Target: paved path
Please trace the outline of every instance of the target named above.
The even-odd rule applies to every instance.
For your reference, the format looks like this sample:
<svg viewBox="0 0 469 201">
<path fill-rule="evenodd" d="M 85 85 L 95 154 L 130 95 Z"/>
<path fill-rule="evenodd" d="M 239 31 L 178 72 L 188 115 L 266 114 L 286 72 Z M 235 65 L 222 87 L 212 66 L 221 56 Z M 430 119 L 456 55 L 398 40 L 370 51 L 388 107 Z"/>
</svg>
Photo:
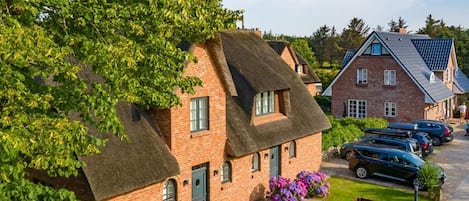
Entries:
<svg viewBox="0 0 469 201">
<path fill-rule="evenodd" d="M 456 121 L 450 121 L 455 130 L 455 138 L 452 142 L 446 143 L 441 146 L 435 148 L 434 153 L 427 157 L 427 159 L 436 163 L 445 169 L 447 176 L 447 182 L 442 186 L 443 194 L 443 200 L 448 201 L 469 201 L 469 136 L 464 136 L 464 124 L 460 124 Z M 324 159 L 321 165 L 321 171 L 329 175 L 337 175 L 352 179 L 357 179 L 352 171 L 348 171 L 348 165 L 347 161 L 337 158 Z M 365 180 L 360 180 L 380 185 L 413 190 L 412 187 L 402 183 L 378 178 L 370 178 Z"/>
<path fill-rule="evenodd" d="M 442 146 L 436 148 L 435 153 L 429 156 L 428 160 L 435 162 L 443 168 L 447 174 L 447 182 L 443 186 L 443 196 L 444 200 L 453 201 L 469 201 L 469 136 L 464 136 L 464 123 L 455 123 L 451 125 L 455 128 L 455 139 L 451 142 L 447 143 Z"/>
<path fill-rule="evenodd" d="M 455 201 L 468 201 L 469 199 L 469 176 L 465 176 L 463 181 L 459 184 L 454 193 L 451 197 L 450 200 Z"/>
</svg>

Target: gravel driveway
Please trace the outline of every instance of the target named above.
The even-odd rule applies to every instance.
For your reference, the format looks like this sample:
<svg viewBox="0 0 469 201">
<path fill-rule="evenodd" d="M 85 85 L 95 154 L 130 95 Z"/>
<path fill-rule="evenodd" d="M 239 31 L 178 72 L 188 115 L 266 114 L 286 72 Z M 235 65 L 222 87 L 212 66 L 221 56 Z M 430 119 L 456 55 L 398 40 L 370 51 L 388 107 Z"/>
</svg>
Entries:
<svg viewBox="0 0 469 201">
<path fill-rule="evenodd" d="M 469 174 L 469 152 L 467 151 L 469 148 L 469 136 L 464 136 L 464 124 L 456 122 L 454 119 L 451 124 L 454 127 L 455 139 L 450 142 L 434 148 L 434 153 L 428 156 L 425 160 L 433 161 L 445 169 L 447 176 L 446 182 L 443 186 L 443 196 L 444 200 L 451 200 L 451 198 L 458 186 Z M 348 163 L 346 160 L 335 157 L 330 157 L 323 160 L 321 166 L 321 171 L 329 175 L 335 175 L 358 180 L 352 171 L 348 170 Z M 413 190 L 413 188 L 407 184 L 381 178 L 369 178 L 361 181 L 392 187 L 405 188 L 403 189 Z"/>
</svg>

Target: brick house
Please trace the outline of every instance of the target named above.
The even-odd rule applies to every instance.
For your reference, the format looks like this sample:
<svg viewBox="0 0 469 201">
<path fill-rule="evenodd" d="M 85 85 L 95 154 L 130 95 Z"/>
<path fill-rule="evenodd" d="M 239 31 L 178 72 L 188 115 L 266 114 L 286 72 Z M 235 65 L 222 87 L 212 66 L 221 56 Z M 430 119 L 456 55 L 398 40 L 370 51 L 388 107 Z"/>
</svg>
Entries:
<svg viewBox="0 0 469 201">
<path fill-rule="evenodd" d="M 169 109 L 153 109 L 147 112 L 132 104 L 122 103 L 118 105 L 117 111 L 129 136 L 129 142 L 122 142 L 112 135 L 107 135 L 109 142 L 99 155 L 79 158 L 88 165 L 81 169 L 78 177 L 69 179 L 59 178 L 50 178 L 40 174 L 32 174 L 34 180 L 46 183 L 57 188 L 66 188 L 74 190 L 80 200 L 244 200 L 258 200 L 264 198 L 269 188 L 269 178 L 280 175 L 293 179 L 300 170 L 318 171 L 321 163 L 321 132 L 331 127 L 328 120 L 300 78 L 265 41 L 253 32 L 233 30 L 219 32 L 215 38 L 204 43 L 187 45 L 184 49 L 193 53 L 198 59 L 198 63 L 187 63 L 184 76 L 197 76 L 203 81 L 204 85 L 195 89 L 195 94 L 185 94 L 177 91 L 183 105 Z"/>
<path fill-rule="evenodd" d="M 323 95 L 331 96 L 331 112 L 334 117 L 350 116 L 359 118 L 364 117 L 380 117 L 392 122 L 402 121 L 407 122 L 417 119 L 429 119 L 440 120 L 450 118 L 457 103 L 456 95 L 467 93 L 469 80 L 458 68 L 453 39 L 432 39 L 426 35 L 408 34 L 404 32 L 372 32 L 357 51 L 348 51 L 345 56 L 342 68 L 330 84 L 324 91 Z"/>
<path fill-rule="evenodd" d="M 292 46 L 288 41 L 266 41 L 281 57 L 290 67 L 294 72 L 296 72 L 310 92 L 314 96 L 319 95 L 322 91 L 322 84 L 319 78 L 313 70 L 309 64 Z"/>
</svg>

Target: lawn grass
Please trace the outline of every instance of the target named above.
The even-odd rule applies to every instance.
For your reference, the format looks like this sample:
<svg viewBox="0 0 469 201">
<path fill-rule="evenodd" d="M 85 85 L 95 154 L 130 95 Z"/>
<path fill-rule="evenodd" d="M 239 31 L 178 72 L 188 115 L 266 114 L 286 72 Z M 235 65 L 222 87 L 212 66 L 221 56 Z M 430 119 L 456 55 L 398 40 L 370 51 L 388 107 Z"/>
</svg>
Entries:
<svg viewBox="0 0 469 201">
<path fill-rule="evenodd" d="M 414 191 L 387 187 L 376 185 L 354 180 L 351 180 L 339 177 L 331 177 L 327 180 L 331 183 L 330 195 L 322 200 L 329 201 L 343 201 L 345 200 L 350 201 L 354 200 L 359 197 L 364 198 L 371 200 L 378 201 L 386 200 L 399 201 L 405 201 L 414 200 Z M 419 197 L 419 201 L 430 201 L 430 199 L 420 193 Z"/>
</svg>

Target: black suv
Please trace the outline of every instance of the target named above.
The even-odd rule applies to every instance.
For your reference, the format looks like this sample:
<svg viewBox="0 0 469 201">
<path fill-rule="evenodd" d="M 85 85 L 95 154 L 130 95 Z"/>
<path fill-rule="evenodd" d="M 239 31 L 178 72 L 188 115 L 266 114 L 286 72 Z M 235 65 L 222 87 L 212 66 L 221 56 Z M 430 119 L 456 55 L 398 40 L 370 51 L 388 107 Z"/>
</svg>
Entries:
<svg viewBox="0 0 469 201">
<path fill-rule="evenodd" d="M 402 138 L 412 138 L 417 140 L 422 151 L 422 156 L 427 156 L 433 152 L 433 147 L 431 138 L 429 137 L 427 133 L 415 131 L 402 130 L 398 129 L 388 128 L 366 128 L 364 131 L 366 136 L 367 135 L 378 135 L 391 137 Z"/>
<path fill-rule="evenodd" d="M 440 121 L 430 120 L 417 120 L 412 123 L 390 123 L 388 124 L 388 128 L 392 128 L 397 129 L 415 131 L 424 132 L 428 134 L 432 140 L 432 144 L 435 146 L 439 146 L 444 142 L 448 142 L 453 140 L 454 138 L 454 134 L 450 127 L 444 122 Z"/>
<path fill-rule="evenodd" d="M 344 144 L 340 150 L 341 157 L 348 160 L 352 152 L 354 145 L 360 144 L 364 145 L 371 144 L 377 144 L 384 145 L 395 148 L 410 152 L 422 157 L 422 153 L 419 145 L 416 139 L 408 138 L 397 138 L 386 136 L 370 135 L 368 136 L 362 136 L 356 141 Z"/>
<path fill-rule="evenodd" d="M 355 172 L 355 175 L 359 178 L 364 179 L 370 176 L 378 176 L 400 181 L 406 182 L 413 185 L 420 184 L 417 178 L 417 174 L 424 164 L 424 160 L 414 154 L 393 148 L 387 148 L 374 145 L 375 146 L 365 145 L 355 145 L 349 161 L 349 169 Z M 439 166 L 440 172 L 439 179 L 441 184 L 445 183 L 446 175 L 443 169 Z M 420 188 L 424 188 L 423 186 L 419 186 Z"/>
</svg>

